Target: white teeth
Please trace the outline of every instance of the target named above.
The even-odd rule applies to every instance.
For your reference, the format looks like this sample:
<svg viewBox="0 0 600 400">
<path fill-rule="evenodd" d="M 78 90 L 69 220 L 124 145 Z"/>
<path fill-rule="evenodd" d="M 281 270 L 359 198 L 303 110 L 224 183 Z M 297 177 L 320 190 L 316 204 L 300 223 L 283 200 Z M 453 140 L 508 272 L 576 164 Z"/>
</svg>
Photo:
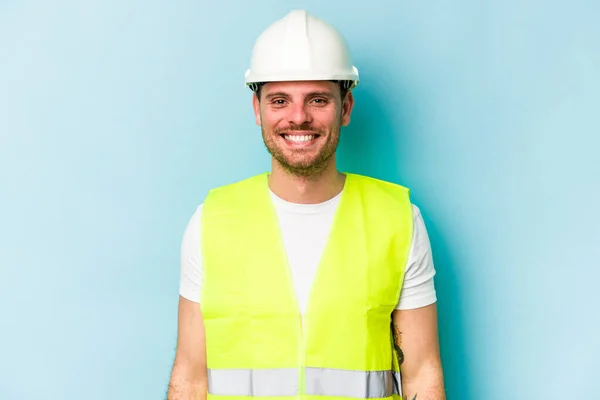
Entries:
<svg viewBox="0 0 600 400">
<path fill-rule="evenodd" d="M 295 142 L 306 142 L 314 139 L 315 137 L 315 135 L 284 135 L 284 138 L 287 140 Z"/>
</svg>

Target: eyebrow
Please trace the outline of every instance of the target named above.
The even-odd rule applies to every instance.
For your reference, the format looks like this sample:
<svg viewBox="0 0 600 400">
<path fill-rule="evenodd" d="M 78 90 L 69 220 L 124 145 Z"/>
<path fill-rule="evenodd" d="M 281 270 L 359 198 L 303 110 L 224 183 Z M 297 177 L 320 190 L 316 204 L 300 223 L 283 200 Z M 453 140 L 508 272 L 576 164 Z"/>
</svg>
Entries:
<svg viewBox="0 0 600 400">
<path fill-rule="evenodd" d="M 264 99 L 269 100 L 275 97 L 282 97 L 289 98 L 289 96 L 287 93 L 283 92 L 274 92 L 276 93 L 271 93 L 266 95 Z"/>
<path fill-rule="evenodd" d="M 334 96 L 331 92 L 327 91 L 315 91 L 317 92 L 312 92 L 307 95 L 310 96 L 314 97 L 318 96 L 321 96 L 331 98 L 335 97 Z"/>
<path fill-rule="evenodd" d="M 329 98 L 333 98 L 334 96 L 331 92 L 327 91 L 316 91 L 314 92 L 310 92 L 305 96 L 308 97 L 312 97 L 321 96 Z M 290 98 L 290 94 L 283 92 L 276 92 L 268 94 L 265 97 L 266 100 L 269 100 L 275 97 L 279 97 Z"/>
</svg>

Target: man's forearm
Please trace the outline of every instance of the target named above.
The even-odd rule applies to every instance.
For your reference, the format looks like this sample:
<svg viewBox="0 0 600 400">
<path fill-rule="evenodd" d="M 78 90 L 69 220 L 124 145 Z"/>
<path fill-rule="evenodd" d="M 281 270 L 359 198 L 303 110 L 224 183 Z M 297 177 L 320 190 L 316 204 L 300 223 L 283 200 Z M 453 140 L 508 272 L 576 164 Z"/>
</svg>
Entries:
<svg viewBox="0 0 600 400">
<path fill-rule="evenodd" d="M 167 400 L 206 400 L 207 398 L 208 385 L 205 378 L 194 382 L 185 377 L 188 375 L 182 367 L 175 365 L 171 377 L 168 388 L 167 396 Z"/>
<path fill-rule="evenodd" d="M 167 398 L 167 400 L 206 400 L 207 396 L 207 391 L 205 385 L 194 384 L 187 382 L 173 382 L 173 381 L 169 383 Z"/>
<path fill-rule="evenodd" d="M 405 400 L 446 400 L 445 392 L 443 388 L 438 386 L 436 387 L 431 386 L 423 390 L 407 391 L 402 390 L 405 393 L 411 393 L 403 395 L 402 399 Z"/>
<path fill-rule="evenodd" d="M 412 378 L 402 376 L 402 384 L 403 400 L 446 400 L 446 396 L 445 391 L 441 366 L 431 366 L 426 370 L 420 371 L 418 375 Z"/>
</svg>

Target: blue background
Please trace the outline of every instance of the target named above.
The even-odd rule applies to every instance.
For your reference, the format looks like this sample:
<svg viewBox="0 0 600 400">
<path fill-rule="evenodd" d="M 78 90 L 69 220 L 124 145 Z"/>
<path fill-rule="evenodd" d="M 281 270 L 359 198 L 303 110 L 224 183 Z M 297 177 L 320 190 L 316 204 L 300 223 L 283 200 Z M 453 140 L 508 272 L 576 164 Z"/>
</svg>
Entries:
<svg viewBox="0 0 600 400">
<path fill-rule="evenodd" d="M 596 398 L 599 394 L 600 329 L 598 283 L 600 276 L 600 138 L 600 3 L 593 1 L 435 1 L 425 2 L 219 1 L 0 1 L 0 400 L 163 399 L 175 348 L 180 242 L 187 221 L 209 188 L 267 170 L 271 164 L 252 116 L 250 92 L 242 86 L 254 39 L 268 25 L 295 7 L 305 8 L 339 28 L 347 38 L 361 75 L 351 127 L 344 130 L 340 153 L 340 168 L 408 185 L 428 225 L 436 263 L 442 352 L 449 400 Z"/>
</svg>

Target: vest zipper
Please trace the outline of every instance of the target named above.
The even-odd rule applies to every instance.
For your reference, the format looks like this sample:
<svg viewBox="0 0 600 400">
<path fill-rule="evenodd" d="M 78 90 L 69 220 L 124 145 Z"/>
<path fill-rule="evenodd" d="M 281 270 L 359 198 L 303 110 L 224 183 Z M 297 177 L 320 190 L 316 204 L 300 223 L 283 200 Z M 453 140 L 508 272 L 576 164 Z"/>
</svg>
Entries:
<svg viewBox="0 0 600 400">
<path fill-rule="evenodd" d="M 303 399 L 305 392 L 305 349 L 306 345 L 305 340 L 305 335 L 303 331 L 305 323 L 304 325 L 301 310 L 300 312 L 299 302 L 296 294 L 291 275 L 291 268 L 282 241 L 281 234 L 279 231 L 278 240 L 281 254 L 283 255 L 284 261 L 286 268 L 286 274 L 291 292 L 294 298 L 294 303 L 296 307 L 296 311 L 298 324 L 299 346 L 298 347 L 298 358 L 300 361 L 298 368 L 299 379 L 298 380 L 298 399 Z"/>
<path fill-rule="evenodd" d="M 280 229 L 276 211 L 273 205 L 272 200 L 269 195 L 268 199 L 273 221 L 277 230 L 277 235 L 278 243 L 283 260 L 286 267 L 286 274 L 291 292 L 295 301 L 296 311 L 298 317 L 299 350 L 299 357 L 300 363 L 299 367 L 298 394 L 298 399 L 304 399 L 306 392 L 306 378 L 305 374 L 306 370 L 306 336 L 308 319 L 304 319 L 300 309 L 298 297 L 295 291 L 291 274 L 291 269 L 283 241 L 282 234 Z M 305 311 L 307 315 L 311 303 L 312 293 L 319 273 L 322 268 L 323 258 L 325 253 L 330 245 L 331 237 L 336 226 L 340 208 L 345 199 L 344 192 L 342 196 L 335 212 L 329 234 L 322 254 L 319 260 L 318 266 L 310 286 Z M 348 187 L 350 176 L 346 173 L 346 179 L 344 183 L 344 190 Z M 264 178 L 268 189 L 267 173 Z"/>
<path fill-rule="evenodd" d="M 300 309 L 298 297 L 296 293 L 291 274 L 291 269 L 283 241 L 282 234 L 280 229 L 276 211 L 273 206 L 271 198 L 268 196 L 268 201 L 270 206 L 271 214 L 273 222 L 277 231 L 277 238 L 280 251 L 286 270 L 286 274 L 289 288 L 295 304 L 298 327 L 299 344 L 298 349 L 298 358 L 300 362 L 298 368 L 298 399 L 304 398 L 305 390 L 305 335 L 303 332 L 303 319 Z"/>
<path fill-rule="evenodd" d="M 307 316 L 311 307 L 314 289 L 317 283 L 323 267 L 324 259 L 331 245 L 332 237 L 337 229 L 340 211 L 339 210 L 345 201 L 345 194 L 342 192 L 338 205 L 334 214 L 329 233 L 322 253 L 319 259 L 318 265 L 310 285 L 307 300 L 305 311 L 305 316 Z M 304 367 L 306 363 L 306 340 L 307 334 L 308 318 L 305 318 L 301 326 L 302 342 L 302 352 L 301 356 L 302 364 Z M 301 372 L 303 393 L 304 395 L 306 390 L 305 374 L 306 368 L 303 368 Z M 349 177 L 346 173 L 346 180 L 344 184 L 344 191 L 347 191 Z"/>
</svg>

